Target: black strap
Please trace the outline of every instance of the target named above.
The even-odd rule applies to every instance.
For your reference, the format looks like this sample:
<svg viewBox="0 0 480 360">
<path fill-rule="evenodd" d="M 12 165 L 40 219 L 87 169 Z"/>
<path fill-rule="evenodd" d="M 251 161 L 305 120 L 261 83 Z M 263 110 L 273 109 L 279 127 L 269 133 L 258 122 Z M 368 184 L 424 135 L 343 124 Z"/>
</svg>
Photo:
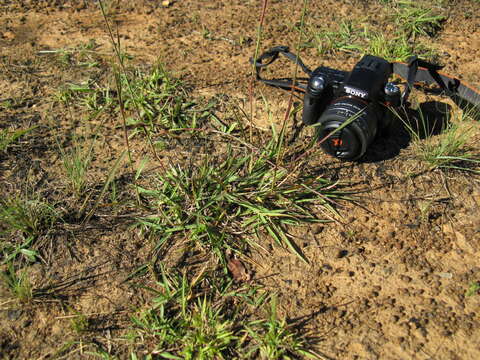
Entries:
<svg viewBox="0 0 480 360">
<path fill-rule="evenodd" d="M 404 93 L 402 96 L 402 104 L 406 99 L 415 82 L 422 82 L 428 85 L 437 84 L 443 93 L 450 97 L 456 102 L 460 104 L 465 102 L 476 107 L 480 107 L 480 93 L 476 90 L 465 83 L 456 78 L 439 72 L 438 71 L 444 67 L 426 62 L 415 57 L 410 59 L 407 64 L 398 62 L 392 63 L 394 73 L 407 80 L 407 85 Z"/>
<path fill-rule="evenodd" d="M 276 46 L 265 52 L 255 60 L 251 57 L 250 63 L 254 64 L 256 71 L 256 79 L 265 83 L 268 85 L 284 89 L 290 90 L 292 89 L 301 92 L 305 92 L 306 88 L 306 84 L 295 82 L 291 78 L 269 79 L 263 79 L 260 74 L 262 69 L 274 62 L 279 56 L 281 54 L 293 62 L 299 65 L 304 72 L 310 77 L 311 70 L 303 63 L 299 57 L 289 51 L 288 46 Z M 263 63 L 266 59 L 267 61 Z"/>
</svg>

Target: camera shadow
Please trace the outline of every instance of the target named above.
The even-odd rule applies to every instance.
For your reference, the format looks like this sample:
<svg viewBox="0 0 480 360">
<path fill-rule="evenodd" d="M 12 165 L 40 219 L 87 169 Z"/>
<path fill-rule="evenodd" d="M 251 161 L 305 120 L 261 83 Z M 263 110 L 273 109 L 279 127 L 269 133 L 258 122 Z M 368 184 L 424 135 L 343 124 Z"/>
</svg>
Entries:
<svg viewBox="0 0 480 360">
<path fill-rule="evenodd" d="M 480 121 L 480 105 L 475 105 L 468 101 L 462 98 L 457 95 L 451 95 L 450 98 L 455 104 L 460 109 L 470 117 L 476 121 Z M 429 89 L 431 88 L 422 88 L 422 91 L 427 94 L 434 95 L 445 95 L 442 89 L 435 88 Z"/>
<path fill-rule="evenodd" d="M 359 162 L 364 163 L 369 163 L 387 160 L 395 157 L 399 155 L 400 151 L 408 146 L 412 140 L 412 137 L 419 139 L 423 139 L 440 134 L 443 130 L 447 128 L 450 118 L 451 106 L 445 103 L 436 101 L 429 101 L 420 104 L 417 109 L 406 108 L 403 113 L 390 114 L 391 118 L 390 124 L 381 129 L 372 143 L 368 148 L 366 153 Z"/>
</svg>

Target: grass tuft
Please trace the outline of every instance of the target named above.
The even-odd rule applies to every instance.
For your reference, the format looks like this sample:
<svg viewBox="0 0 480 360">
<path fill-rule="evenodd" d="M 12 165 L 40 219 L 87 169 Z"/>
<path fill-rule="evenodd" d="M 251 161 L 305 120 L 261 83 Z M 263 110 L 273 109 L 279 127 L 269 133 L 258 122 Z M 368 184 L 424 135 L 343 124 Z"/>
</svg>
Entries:
<svg viewBox="0 0 480 360">
<path fill-rule="evenodd" d="M 415 117 L 415 121 L 411 123 L 403 120 L 405 127 L 410 135 L 414 152 L 419 159 L 428 165 L 430 170 L 439 169 L 453 169 L 467 171 L 475 173 L 480 173 L 477 169 L 480 165 L 479 155 L 471 150 L 469 146 L 475 133 L 473 124 L 469 124 L 469 116 L 468 112 L 464 112 L 461 118 L 454 122 L 450 120 L 450 115 L 446 113 L 446 118 L 441 126 L 442 128 L 437 136 L 434 130 L 438 124 L 429 124 L 430 120 L 428 116 L 419 111 L 419 116 Z"/>
<path fill-rule="evenodd" d="M 158 175 L 155 188 L 151 189 L 140 187 L 139 192 L 147 201 L 147 206 L 152 210 L 152 215 L 140 218 L 138 224 L 158 237 L 158 247 L 175 238 L 181 238 L 209 252 L 215 253 L 220 260 L 225 263 L 224 253 L 227 249 L 237 251 L 245 249 L 247 244 L 258 245 L 258 240 L 267 233 L 272 237 L 277 244 L 289 249 L 305 260 L 289 234 L 288 227 L 304 223 L 326 221 L 317 218 L 312 210 L 317 205 L 335 214 L 331 201 L 340 196 L 331 182 L 321 178 L 295 179 L 286 170 L 275 165 L 278 155 L 284 151 L 282 135 L 270 140 L 259 154 L 245 148 L 243 152 L 229 148 L 223 157 L 207 156 L 202 160 L 184 167 L 177 165 L 172 167 L 164 174 Z"/>
<path fill-rule="evenodd" d="M 146 288 L 153 294 L 152 305 L 140 312 L 132 318 L 133 329 L 128 337 L 132 345 L 142 344 L 149 354 L 154 354 L 161 359 L 216 359 L 251 358 L 276 359 L 312 355 L 307 349 L 307 343 L 301 335 L 289 329 L 284 320 L 277 317 L 275 297 L 271 303 L 271 311 L 268 319 L 250 320 L 249 310 L 263 306 L 266 297 L 260 294 L 260 300 L 254 299 L 255 293 L 251 294 L 245 289 L 231 289 L 228 284 L 218 291 L 211 287 L 212 278 L 204 273 L 190 281 L 185 274 L 182 275 L 162 266 L 160 279 L 154 288 Z M 132 353 L 131 358 L 137 358 L 136 354 Z M 237 306 L 231 306 L 233 300 Z"/>
<path fill-rule="evenodd" d="M 138 118 L 130 117 L 127 121 L 127 125 L 134 126 L 142 125 L 155 132 L 160 128 L 165 129 L 174 129 L 195 128 L 198 114 L 194 111 L 191 111 L 195 103 L 189 100 L 181 82 L 171 76 L 161 65 L 158 65 L 149 72 L 145 73 L 136 68 L 125 74 L 121 74 L 122 87 L 130 90 L 124 92 L 124 106 L 127 111 L 139 111 Z"/>
<path fill-rule="evenodd" d="M 139 133 L 155 134 L 162 130 L 195 129 L 204 112 L 203 110 L 198 108 L 197 104 L 189 98 L 184 86 L 181 81 L 171 76 L 162 65 L 156 65 L 150 70 L 146 70 L 139 67 L 131 67 L 116 73 L 118 85 L 122 89 L 121 100 L 118 95 L 118 91 L 103 83 L 99 80 L 92 80 L 79 84 L 71 84 L 57 92 L 56 101 L 86 109 L 90 114 L 90 118 L 94 118 L 102 112 L 113 112 L 118 114 L 121 112 L 120 99 L 126 114 L 126 125 L 132 129 L 130 137 L 134 136 Z"/>
<path fill-rule="evenodd" d="M 277 313 L 277 300 L 275 296 L 271 299 L 270 313 L 268 319 L 262 319 L 251 322 L 246 328 L 246 332 L 251 338 L 250 346 L 247 349 L 246 358 L 276 359 L 286 359 L 295 358 L 295 355 L 301 355 L 307 358 L 318 358 L 314 354 L 306 349 L 306 344 L 305 340 L 298 336 L 296 332 L 287 325 L 285 319 L 279 319 Z"/>
<path fill-rule="evenodd" d="M 181 275 L 177 273 L 168 273 L 162 268 L 162 276 L 158 284 L 159 290 L 151 288 L 149 290 L 154 293 L 153 307 L 144 311 L 132 318 L 135 329 L 129 338 L 134 342 L 140 341 L 152 348 L 152 352 L 158 354 L 160 358 L 205 359 L 211 359 L 215 358 L 226 359 L 226 351 L 233 346 L 238 338 L 233 332 L 233 322 L 228 315 L 228 310 L 223 306 L 215 307 L 212 302 L 213 292 L 208 295 L 199 296 L 195 288 L 201 279 L 190 282 L 185 275 Z"/>
<path fill-rule="evenodd" d="M 7 229 L 7 231 L 12 232 L 16 230 L 20 231 L 25 236 L 37 236 L 51 228 L 58 217 L 57 212 L 48 204 L 38 199 L 29 200 L 18 198 L 10 198 L 5 200 L 0 200 L 0 218 Z"/>
<path fill-rule="evenodd" d="M 393 8 L 394 10 L 392 16 L 395 22 L 402 32 L 406 34 L 407 38 L 415 40 L 418 35 L 421 35 L 433 37 L 441 28 L 441 23 L 447 19 L 444 15 L 434 13 L 431 8 L 431 3 L 428 7 L 423 5 L 417 1 L 407 0 L 398 0 Z"/>
<path fill-rule="evenodd" d="M 361 52 L 361 46 L 357 41 L 361 35 L 358 29 L 352 21 L 342 21 L 339 25 L 337 30 L 324 30 L 316 31 L 315 29 L 307 27 L 304 31 L 305 37 L 310 40 L 303 44 L 304 47 L 315 47 L 319 55 L 331 54 L 337 51 L 350 52 Z"/>
<path fill-rule="evenodd" d="M 420 42 L 411 41 L 404 31 L 393 34 L 385 34 L 370 26 L 359 27 L 352 22 L 343 21 L 339 26 L 337 31 L 325 30 L 318 31 L 315 29 L 307 28 L 305 35 L 310 40 L 303 44 L 303 47 L 313 47 L 317 49 L 318 55 L 322 56 L 339 52 L 366 54 L 382 57 L 390 61 L 404 61 L 414 54 L 429 59 L 435 56 L 435 52 L 430 47 Z"/>
<path fill-rule="evenodd" d="M 87 316 L 80 312 L 76 310 L 72 309 L 73 315 L 74 315 L 70 320 L 70 327 L 74 332 L 78 334 L 82 334 L 88 331 L 90 324 L 90 322 Z"/>
<path fill-rule="evenodd" d="M 22 254 L 28 261 L 35 261 L 38 255 L 37 251 L 31 249 L 36 239 L 42 234 L 47 233 L 58 219 L 60 215 L 51 205 L 38 199 L 30 200 L 19 198 L 8 198 L 0 201 L 0 253 L 3 259 L 4 264 Z"/>
<path fill-rule="evenodd" d="M 21 302 L 26 303 L 30 301 L 33 297 L 32 286 L 27 271 L 16 271 L 14 266 L 12 262 L 9 262 L 8 267 L 7 265 L 6 270 L 0 273 L 2 279 L 7 286 L 7 288 L 13 297 L 17 298 Z"/>
<path fill-rule="evenodd" d="M 480 292 L 480 282 L 471 282 L 465 294 L 466 297 L 474 296 Z"/>
<path fill-rule="evenodd" d="M 428 44 L 422 42 L 416 37 L 421 36 L 434 36 L 441 28 L 442 22 L 447 18 L 443 15 L 434 13 L 430 8 L 409 0 L 400 0 L 388 2 L 392 5 L 386 10 L 386 15 L 393 19 L 396 26 L 392 29 L 381 29 L 373 24 L 365 25 L 367 21 L 351 20 L 343 20 L 332 29 L 319 29 L 312 27 L 306 27 L 302 32 L 307 40 L 302 46 L 316 48 L 319 55 L 334 54 L 338 52 L 354 53 L 375 55 L 391 61 L 406 61 L 412 54 L 428 59 L 435 58 L 435 50 Z"/>
<path fill-rule="evenodd" d="M 60 151 L 64 168 L 71 190 L 78 196 L 82 195 L 85 190 L 87 182 L 87 176 L 93 156 L 93 149 L 94 141 L 92 141 L 89 147 L 86 149 L 78 144 L 74 144 L 70 150 L 66 151 L 60 148 Z"/>
<path fill-rule="evenodd" d="M 9 146 L 16 142 L 18 139 L 30 132 L 36 128 L 36 126 L 26 129 L 22 129 L 14 131 L 9 131 L 6 129 L 1 129 L 0 132 L 0 152 L 6 152 Z"/>
<path fill-rule="evenodd" d="M 428 47 L 421 43 L 410 42 L 406 37 L 400 35 L 390 38 L 381 33 L 376 33 L 371 31 L 365 35 L 366 44 L 361 49 L 362 53 L 382 57 L 390 61 L 404 61 L 413 55 L 417 55 L 423 58 L 429 59 L 434 57 L 434 51 Z"/>
</svg>

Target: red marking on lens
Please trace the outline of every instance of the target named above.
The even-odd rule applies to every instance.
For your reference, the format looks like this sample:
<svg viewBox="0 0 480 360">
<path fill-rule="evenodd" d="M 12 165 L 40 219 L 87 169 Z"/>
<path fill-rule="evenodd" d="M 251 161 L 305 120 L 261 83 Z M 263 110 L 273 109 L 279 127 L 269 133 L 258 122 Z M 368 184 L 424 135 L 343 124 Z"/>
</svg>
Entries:
<svg viewBox="0 0 480 360">
<path fill-rule="evenodd" d="M 332 139 L 332 144 L 334 147 L 338 147 L 343 145 L 343 143 L 342 139 L 337 138 L 333 138 L 335 139 Z"/>
</svg>

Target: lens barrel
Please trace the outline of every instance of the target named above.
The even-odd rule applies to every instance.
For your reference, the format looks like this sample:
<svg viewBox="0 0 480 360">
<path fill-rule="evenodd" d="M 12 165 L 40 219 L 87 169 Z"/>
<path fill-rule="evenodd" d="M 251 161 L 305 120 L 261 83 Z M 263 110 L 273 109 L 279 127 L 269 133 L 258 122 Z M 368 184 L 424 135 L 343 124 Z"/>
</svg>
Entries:
<svg viewBox="0 0 480 360">
<path fill-rule="evenodd" d="M 328 153 L 336 157 L 347 160 L 354 160 L 359 158 L 364 155 L 368 146 L 373 140 L 376 134 L 379 119 L 377 118 L 381 113 L 380 109 L 372 103 L 368 103 L 353 97 L 340 98 L 336 100 L 325 109 L 319 120 L 319 126 L 317 132 L 318 139 L 321 140 L 328 136 L 326 140 L 322 142 L 321 147 Z M 346 121 L 349 124 L 345 125 Z"/>
</svg>

